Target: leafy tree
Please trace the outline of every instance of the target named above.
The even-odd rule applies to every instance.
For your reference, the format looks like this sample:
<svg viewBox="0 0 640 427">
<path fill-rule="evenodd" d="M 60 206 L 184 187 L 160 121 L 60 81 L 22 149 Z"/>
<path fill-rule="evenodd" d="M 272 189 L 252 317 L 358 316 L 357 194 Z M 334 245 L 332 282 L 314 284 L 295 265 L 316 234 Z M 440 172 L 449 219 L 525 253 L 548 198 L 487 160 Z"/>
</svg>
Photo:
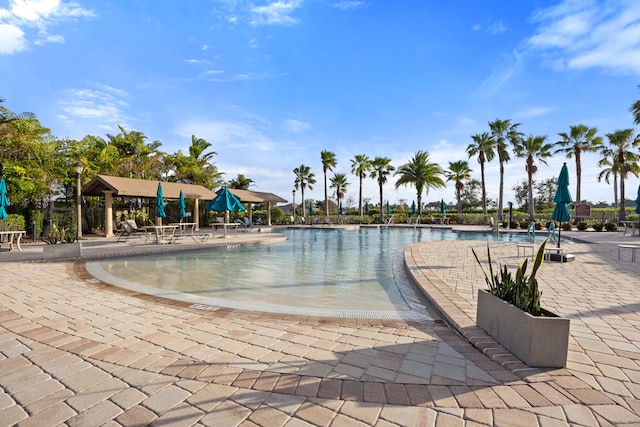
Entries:
<svg viewBox="0 0 640 427">
<path fill-rule="evenodd" d="M 514 151 L 517 157 L 526 159 L 526 164 L 525 169 L 527 172 L 528 179 L 529 207 L 529 220 L 534 222 L 533 183 L 533 176 L 537 171 L 536 160 L 546 165 L 547 164 L 545 159 L 552 156 L 551 150 L 552 144 L 546 142 L 546 136 L 527 136 L 529 137 L 519 140 L 514 146 Z"/>
<path fill-rule="evenodd" d="M 464 187 L 461 192 L 461 201 L 463 210 L 472 210 L 480 208 L 483 206 L 483 201 L 478 196 L 481 192 L 481 182 L 475 179 L 471 179 Z"/>
<path fill-rule="evenodd" d="M 458 161 L 454 162 L 449 162 L 449 169 L 445 173 L 447 180 L 455 182 L 458 217 L 458 223 L 462 223 L 462 200 L 461 193 L 464 186 L 464 181 L 471 181 L 471 170 L 467 161 Z"/>
<path fill-rule="evenodd" d="M 329 215 L 328 210 L 329 205 L 328 202 L 327 176 L 327 171 L 332 171 L 337 163 L 336 154 L 323 149 L 321 153 L 321 160 L 323 169 L 324 179 L 324 193 L 325 197 L 324 210 L 325 217 Z"/>
<path fill-rule="evenodd" d="M 494 142 L 488 133 L 484 132 L 485 133 L 477 134 L 472 136 L 474 143 L 467 146 L 466 151 L 471 159 L 472 156 L 477 156 L 478 162 L 480 164 L 481 172 L 482 200 L 482 204 L 483 214 L 486 220 L 487 212 L 486 187 L 485 174 L 485 163 L 492 161 L 495 155 L 494 146 Z"/>
<path fill-rule="evenodd" d="M 343 197 L 346 192 L 346 189 L 349 184 L 347 180 L 346 174 L 341 173 L 337 173 L 330 179 L 331 183 L 330 187 L 334 189 L 335 191 L 337 201 L 337 205 L 340 206 L 340 201 Z"/>
<path fill-rule="evenodd" d="M 155 178 L 159 179 L 160 161 L 161 154 L 158 150 L 162 144 L 158 141 L 154 141 L 150 143 L 144 143 L 147 138 L 143 133 L 136 131 L 127 132 L 121 125 L 117 125 L 121 132 L 116 135 L 106 134 L 110 145 L 115 146 L 124 161 L 121 175 L 131 177 L 136 177 L 142 179 L 151 179 Z"/>
<path fill-rule="evenodd" d="M 613 177 L 614 203 L 614 208 L 618 208 L 619 205 L 618 200 L 618 172 L 619 168 L 617 164 L 615 164 L 615 155 L 614 150 L 610 147 L 603 147 L 600 153 L 602 157 L 597 164 L 601 169 L 597 179 L 599 183 L 604 179 L 607 184 L 610 184 L 610 178 Z"/>
<path fill-rule="evenodd" d="M 557 191 L 557 177 L 552 177 L 539 182 L 533 181 L 535 189 L 536 196 L 534 201 L 536 209 L 541 210 L 552 208 L 556 205 L 553 200 Z"/>
<path fill-rule="evenodd" d="M 191 144 L 188 150 L 190 154 L 184 155 L 180 150 L 174 155 L 169 157 L 169 162 L 173 167 L 175 176 L 172 178 L 177 182 L 202 185 L 208 188 L 217 188 L 222 184 L 221 180 L 222 174 L 212 162 L 213 157 L 218 154 L 214 151 L 205 151 L 213 145 L 202 138 L 198 138 L 192 135 L 191 140 Z"/>
<path fill-rule="evenodd" d="M 395 169 L 395 167 L 391 165 L 391 160 L 386 157 L 375 157 L 372 162 L 371 166 L 371 170 L 370 177 L 377 180 L 379 186 L 380 206 L 380 223 L 384 223 L 384 215 L 382 207 L 383 205 L 383 188 L 384 184 L 388 181 L 388 177 Z"/>
<path fill-rule="evenodd" d="M 355 155 L 354 159 L 351 160 L 352 170 L 351 170 L 353 174 L 359 177 L 359 215 L 362 216 L 363 214 L 363 208 L 362 185 L 363 179 L 366 178 L 367 174 L 371 169 L 371 161 L 368 156 L 361 154 Z"/>
<path fill-rule="evenodd" d="M 306 188 L 313 189 L 313 184 L 316 184 L 315 175 L 311 172 L 309 167 L 303 164 L 293 170 L 295 177 L 294 186 L 296 190 L 301 190 L 302 210 L 304 216 L 305 206 L 304 193 Z"/>
<path fill-rule="evenodd" d="M 253 179 L 247 178 L 242 174 L 238 174 L 236 178 L 230 180 L 227 184 L 228 187 L 236 189 L 249 190 L 250 187 L 255 183 Z"/>
<path fill-rule="evenodd" d="M 640 100 L 639 100 L 634 103 L 631 106 L 629 110 L 633 114 L 634 118 L 634 122 L 636 125 L 640 125 Z M 640 88 L 640 85 L 637 86 Z"/>
<path fill-rule="evenodd" d="M 581 156 L 581 152 L 597 152 L 602 146 L 602 137 L 596 136 L 597 128 L 590 128 L 582 124 L 570 126 L 570 133 L 563 132 L 557 133 L 562 139 L 554 143 L 560 147 L 554 153 L 564 153 L 568 159 L 575 156 L 576 170 L 576 201 L 579 202 L 582 200 L 581 195 L 581 171 L 582 173 Z"/>
<path fill-rule="evenodd" d="M 515 202 L 518 208 L 528 211 L 529 209 L 529 204 L 528 183 L 526 179 L 520 182 L 515 184 L 512 188 L 514 194 Z"/>
<path fill-rule="evenodd" d="M 445 184 L 442 178 L 444 173 L 440 166 L 436 163 L 429 161 L 429 153 L 425 151 L 418 151 L 410 160 L 409 162 L 399 167 L 395 174 L 400 176 L 395 185 L 396 189 L 403 185 L 412 185 L 416 188 L 418 209 L 418 215 L 421 215 L 422 207 L 422 193 L 426 190 L 427 195 L 430 188 L 444 188 Z"/>
<path fill-rule="evenodd" d="M 497 119 L 493 122 L 490 122 L 489 125 L 491 133 L 491 138 L 496 149 L 500 166 L 500 179 L 498 205 L 498 221 L 502 220 L 503 216 L 504 180 L 504 164 L 510 160 L 510 157 L 508 149 L 508 142 L 514 143 L 521 139 L 522 135 L 517 129 L 520 124 L 512 124 L 510 119 L 504 120 Z"/>
<path fill-rule="evenodd" d="M 640 145 L 640 136 L 634 137 L 634 129 L 615 130 L 615 132 L 606 134 L 609 141 L 610 154 L 613 161 L 611 167 L 620 178 L 620 206 L 619 221 L 626 221 L 625 198 L 625 180 L 629 173 L 631 173 L 638 177 L 640 173 L 640 155 L 637 150 Z"/>
</svg>

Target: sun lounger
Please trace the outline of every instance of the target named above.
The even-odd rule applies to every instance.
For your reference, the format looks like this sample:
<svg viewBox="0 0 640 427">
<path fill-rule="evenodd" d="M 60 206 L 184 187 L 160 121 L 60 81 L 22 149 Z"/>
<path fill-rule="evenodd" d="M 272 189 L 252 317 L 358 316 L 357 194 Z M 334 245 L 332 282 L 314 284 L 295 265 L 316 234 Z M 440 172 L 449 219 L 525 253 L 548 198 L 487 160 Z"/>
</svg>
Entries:
<svg viewBox="0 0 640 427">
<path fill-rule="evenodd" d="M 147 231 L 138 227 L 135 220 L 131 220 L 121 221 L 122 230 L 118 238 L 117 242 L 126 242 L 130 236 L 144 238 L 146 243 L 148 236 Z"/>
</svg>

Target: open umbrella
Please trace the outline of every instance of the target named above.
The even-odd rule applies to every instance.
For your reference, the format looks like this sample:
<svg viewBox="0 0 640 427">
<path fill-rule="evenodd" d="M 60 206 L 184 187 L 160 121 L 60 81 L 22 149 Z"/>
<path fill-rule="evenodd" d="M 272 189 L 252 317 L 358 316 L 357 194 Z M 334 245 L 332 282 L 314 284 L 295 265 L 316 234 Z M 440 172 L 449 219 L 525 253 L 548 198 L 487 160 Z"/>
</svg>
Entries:
<svg viewBox="0 0 640 427">
<path fill-rule="evenodd" d="M 411 207 L 411 214 L 414 215 L 416 214 L 416 206 L 415 201 L 413 201 Z"/>
<path fill-rule="evenodd" d="M 564 163 L 557 182 L 558 186 L 554 199 L 555 207 L 552 216 L 552 220 L 557 221 L 561 224 L 571 220 L 570 213 L 567 204 L 574 202 L 569 191 L 569 178 L 568 169 L 565 163 Z M 558 227 L 558 234 L 557 247 L 560 247 L 561 231 L 562 227 Z"/>
<path fill-rule="evenodd" d="M 180 190 L 178 205 L 178 216 L 180 220 L 187 217 L 186 206 L 183 192 Z"/>
<path fill-rule="evenodd" d="M 212 211 L 225 212 L 225 222 L 228 222 L 228 211 L 244 211 L 245 208 L 237 197 L 230 191 L 226 187 L 217 193 L 216 197 L 212 200 L 205 206 L 205 210 Z M 226 225 L 224 228 L 224 235 L 226 238 Z"/>
<path fill-rule="evenodd" d="M 156 208 L 156 215 L 155 215 L 160 226 L 162 222 L 162 218 L 166 217 L 166 214 L 164 209 L 165 203 L 163 197 L 163 192 L 162 187 L 160 182 L 158 185 L 157 193 Z"/>
<path fill-rule="evenodd" d="M 4 180 L 5 179 L 0 179 L 0 220 L 2 220 L 6 219 L 8 215 L 7 216 L 6 207 L 10 204 L 8 199 L 7 196 L 6 184 Z"/>
</svg>

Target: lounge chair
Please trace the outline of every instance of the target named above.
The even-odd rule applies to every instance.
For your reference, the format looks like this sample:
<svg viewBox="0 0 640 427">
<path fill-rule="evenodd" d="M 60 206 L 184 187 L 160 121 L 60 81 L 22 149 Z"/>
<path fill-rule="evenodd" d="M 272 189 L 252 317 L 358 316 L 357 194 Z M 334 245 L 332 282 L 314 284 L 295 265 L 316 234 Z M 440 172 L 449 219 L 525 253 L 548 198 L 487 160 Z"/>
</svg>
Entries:
<svg viewBox="0 0 640 427">
<path fill-rule="evenodd" d="M 130 236 L 138 237 L 142 237 L 141 234 L 145 234 L 144 235 L 146 241 L 148 237 L 146 231 L 138 227 L 135 220 L 129 219 L 131 220 L 121 221 L 121 225 L 122 231 L 119 236 L 117 242 L 126 242 Z"/>
<path fill-rule="evenodd" d="M 236 219 L 236 223 L 237 223 L 243 226 L 242 231 L 246 232 L 250 232 L 254 229 L 254 225 L 249 219 L 245 217 L 246 218 L 240 218 Z"/>
</svg>

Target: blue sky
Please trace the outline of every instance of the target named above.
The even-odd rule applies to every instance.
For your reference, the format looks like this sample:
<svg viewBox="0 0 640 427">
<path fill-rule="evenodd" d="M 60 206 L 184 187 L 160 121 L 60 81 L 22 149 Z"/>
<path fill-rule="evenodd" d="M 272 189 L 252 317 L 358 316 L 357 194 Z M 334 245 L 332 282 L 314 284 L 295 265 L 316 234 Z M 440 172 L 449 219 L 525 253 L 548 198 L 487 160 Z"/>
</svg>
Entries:
<svg viewBox="0 0 640 427">
<path fill-rule="evenodd" d="M 634 126 L 628 107 L 640 97 L 640 2 L 632 0 L 447 1 L 401 0 L 253 0 L 135 0 L 66 1 L 0 0 L 0 96 L 13 112 L 33 112 L 57 137 L 116 134 L 118 124 L 162 142 L 162 151 L 186 151 L 193 134 L 212 143 L 216 164 L 228 180 L 241 173 L 255 181 L 254 190 L 272 192 L 290 200 L 294 180 L 293 169 L 301 164 L 310 166 L 318 181 L 306 198 L 324 199 L 320 153 L 323 149 L 337 153 L 337 171 L 348 175 L 347 197 L 358 198 L 358 180 L 351 172 L 351 159 L 358 154 L 389 157 L 397 168 L 419 150 L 426 150 L 445 169 L 450 161 L 467 160 L 465 149 L 474 134 L 488 131 L 488 121 L 510 118 L 528 135 L 546 135 L 552 143 L 572 125 L 581 123 L 599 128 L 599 135 Z M 584 156 L 582 193 L 592 202 L 613 200 L 613 187 L 596 181 L 598 155 Z M 568 161 L 572 192 L 575 196 L 575 162 L 558 155 L 539 167 L 536 180 L 557 176 L 564 161 Z M 513 157 L 506 167 L 505 201 L 513 200 L 511 186 L 525 178 L 524 160 Z M 391 202 L 415 200 L 415 189 L 403 187 L 396 191 L 393 177 L 383 191 Z M 498 162 L 487 164 L 488 198 L 498 198 Z M 456 200 L 452 182 L 443 190 L 431 190 L 424 200 Z M 363 196 L 378 201 L 377 183 L 367 178 Z M 627 196 L 633 199 L 639 180 L 632 176 L 627 182 Z M 476 159 L 469 159 L 474 178 L 481 178 Z"/>
</svg>

